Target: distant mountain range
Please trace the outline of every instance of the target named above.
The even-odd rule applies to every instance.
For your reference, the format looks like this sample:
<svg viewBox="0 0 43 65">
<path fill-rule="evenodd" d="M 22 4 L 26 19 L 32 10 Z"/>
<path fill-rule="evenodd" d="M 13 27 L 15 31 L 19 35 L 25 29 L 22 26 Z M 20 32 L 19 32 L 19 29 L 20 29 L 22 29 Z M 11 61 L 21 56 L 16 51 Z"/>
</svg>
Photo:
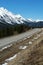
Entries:
<svg viewBox="0 0 43 65">
<path fill-rule="evenodd" d="M 0 29 L 5 28 L 9 26 L 13 26 L 17 24 L 24 24 L 31 27 L 43 27 L 43 21 L 34 21 L 27 19 L 24 18 L 19 14 L 16 15 L 6 9 L 2 7 L 0 9 Z"/>
</svg>

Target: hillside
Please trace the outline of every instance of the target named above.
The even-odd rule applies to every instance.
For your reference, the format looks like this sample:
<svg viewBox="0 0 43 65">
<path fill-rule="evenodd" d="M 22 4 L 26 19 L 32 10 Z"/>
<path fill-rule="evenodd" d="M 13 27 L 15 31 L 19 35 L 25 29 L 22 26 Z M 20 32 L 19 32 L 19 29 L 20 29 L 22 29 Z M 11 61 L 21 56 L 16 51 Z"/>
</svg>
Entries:
<svg viewBox="0 0 43 65">
<path fill-rule="evenodd" d="M 34 21 L 26 19 L 19 14 L 14 14 L 6 9 L 2 7 L 0 9 L 0 38 L 12 35 L 15 35 L 26 31 L 32 28 L 42 28 L 43 26 L 43 21 L 39 20 L 41 21 Z"/>
</svg>

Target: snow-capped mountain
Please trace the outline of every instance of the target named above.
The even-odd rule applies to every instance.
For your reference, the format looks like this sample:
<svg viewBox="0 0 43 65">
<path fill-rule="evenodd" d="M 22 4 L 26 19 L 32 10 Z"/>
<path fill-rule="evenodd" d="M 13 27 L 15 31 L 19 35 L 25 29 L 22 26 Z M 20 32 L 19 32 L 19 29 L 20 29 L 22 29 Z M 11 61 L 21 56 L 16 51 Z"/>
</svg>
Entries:
<svg viewBox="0 0 43 65">
<path fill-rule="evenodd" d="M 0 9 L 0 22 L 4 23 L 8 23 L 13 25 L 13 24 L 17 23 L 18 24 L 24 23 L 23 20 L 26 20 L 19 14 L 15 15 L 6 9 L 2 7 Z M 1 21 L 4 20 L 4 22 Z"/>
<path fill-rule="evenodd" d="M 34 21 L 31 19 L 27 19 L 23 18 L 20 14 L 14 14 L 6 9 L 2 7 L 0 9 L 0 27 L 3 27 L 9 25 L 22 24 L 29 25 L 27 26 L 34 27 L 43 27 L 43 20 L 38 20 Z"/>
</svg>

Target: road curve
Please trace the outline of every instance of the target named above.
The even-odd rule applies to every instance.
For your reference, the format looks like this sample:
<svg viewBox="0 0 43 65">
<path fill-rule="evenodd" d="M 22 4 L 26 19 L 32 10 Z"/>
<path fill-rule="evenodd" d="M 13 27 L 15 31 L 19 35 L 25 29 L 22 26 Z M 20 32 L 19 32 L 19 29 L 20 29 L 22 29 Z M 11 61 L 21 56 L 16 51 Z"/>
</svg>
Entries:
<svg viewBox="0 0 43 65">
<path fill-rule="evenodd" d="M 40 32 L 42 30 L 38 28 L 34 28 L 36 29 L 33 29 L 30 31 L 25 32 L 21 34 L 14 36 L 7 37 L 2 39 L 0 39 L 0 48 L 1 48 L 13 42 L 15 42 L 26 37 L 29 37 L 35 33 Z"/>
</svg>

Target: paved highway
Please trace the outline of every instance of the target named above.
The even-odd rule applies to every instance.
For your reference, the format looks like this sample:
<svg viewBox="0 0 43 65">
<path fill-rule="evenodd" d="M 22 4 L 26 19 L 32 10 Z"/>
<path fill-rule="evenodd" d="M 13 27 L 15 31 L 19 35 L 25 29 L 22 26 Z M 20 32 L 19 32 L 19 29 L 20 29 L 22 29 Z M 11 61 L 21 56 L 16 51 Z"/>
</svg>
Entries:
<svg viewBox="0 0 43 65">
<path fill-rule="evenodd" d="M 35 33 L 40 32 L 42 30 L 38 28 L 37 29 L 33 29 L 24 33 L 14 36 L 12 36 L 0 39 L 0 48 L 1 48 L 7 45 L 13 43 L 11 42 L 15 42 L 21 39 L 23 39 L 27 37 L 29 37 Z"/>
</svg>

